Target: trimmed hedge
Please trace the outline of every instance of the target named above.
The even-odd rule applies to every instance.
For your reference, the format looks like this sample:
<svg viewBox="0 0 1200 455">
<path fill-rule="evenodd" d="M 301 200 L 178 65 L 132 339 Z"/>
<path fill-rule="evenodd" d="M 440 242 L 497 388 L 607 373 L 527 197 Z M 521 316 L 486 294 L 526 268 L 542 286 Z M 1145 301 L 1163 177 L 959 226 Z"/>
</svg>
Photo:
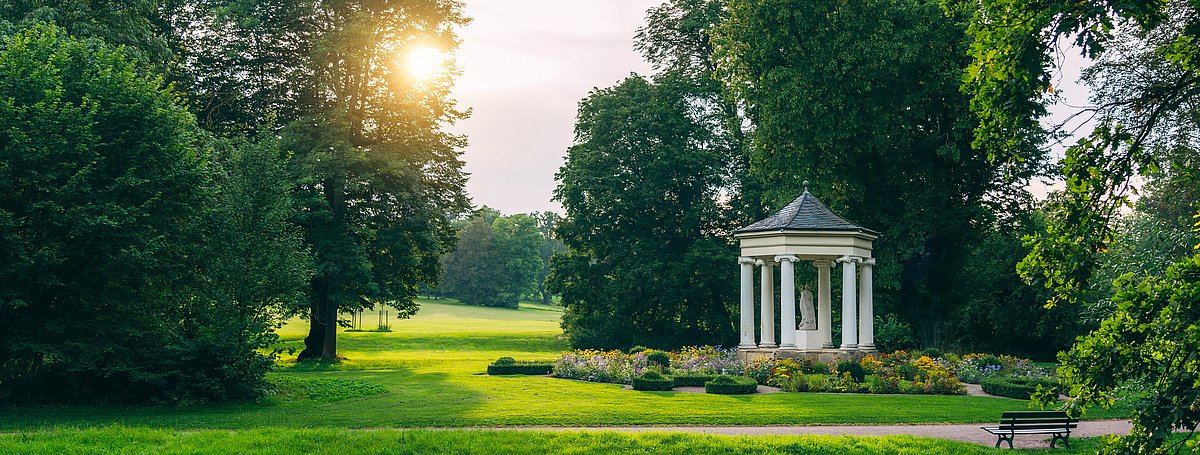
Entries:
<svg viewBox="0 0 1200 455">
<path fill-rule="evenodd" d="M 993 395 L 1026 400 L 1030 399 L 1030 395 L 1035 392 L 1039 385 L 1051 390 L 1057 395 L 1065 392 L 1065 387 L 1055 381 L 1047 379 L 1037 379 L 1014 377 L 1002 377 L 989 378 L 982 380 L 980 385 L 984 392 Z"/>
<path fill-rule="evenodd" d="M 717 377 L 717 375 L 695 374 L 688 374 L 686 375 L 680 375 L 672 376 L 672 378 L 676 387 L 703 387 L 706 383 L 711 381 Z"/>
<path fill-rule="evenodd" d="M 706 393 L 713 394 L 725 394 L 729 395 L 738 394 L 751 394 L 757 391 L 758 384 L 756 380 L 752 378 L 743 376 L 733 376 L 721 375 L 704 384 Z"/>
<path fill-rule="evenodd" d="M 547 375 L 552 373 L 554 363 L 542 361 L 517 361 L 509 357 L 502 357 L 487 367 L 487 373 L 490 375 Z"/>
<path fill-rule="evenodd" d="M 671 378 L 667 378 L 658 373 L 653 371 L 649 371 L 638 377 L 633 378 L 632 383 L 634 390 L 647 391 L 671 391 L 675 384 Z"/>
</svg>

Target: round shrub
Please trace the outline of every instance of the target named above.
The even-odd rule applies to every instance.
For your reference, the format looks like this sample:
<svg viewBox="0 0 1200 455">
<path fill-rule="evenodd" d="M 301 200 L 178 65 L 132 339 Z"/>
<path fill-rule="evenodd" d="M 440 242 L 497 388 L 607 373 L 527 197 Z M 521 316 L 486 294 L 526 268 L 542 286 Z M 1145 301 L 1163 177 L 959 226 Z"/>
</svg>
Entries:
<svg viewBox="0 0 1200 455">
<path fill-rule="evenodd" d="M 1065 393 L 1065 387 L 1055 380 L 1000 376 L 983 379 L 980 384 L 983 392 L 993 395 L 1026 400 L 1036 391 L 1039 386 L 1052 391 L 1056 395 Z"/>
<path fill-rule="evenodd" d="M 506 357 L 501 357 L 494 362 L 494 365 L 502 366 L 509 365 L 514 365 L 517 363 L 514 358 L 505 356 Z"/>
<path fill-rule="evenodd" d="M 936 359 L 937 358 L 943 357 L 943 353 L 940 349 L 933 347 L 927 348 L 922 352 L 925 356 Z"/>
<path fill-rule="evenodd" d="M 729 395 L 736 394 L 751 394 L 757 391 L 758 384 L 756 380 L 750 377 L 721 375 L 704 384 L 706 393 L 713 394 L 725 394 Z"/>
<path fill-rule="evenodd" d="M 849 372 L 854 381 L 861 383 L 865 380 L 866 374 L 864 369 L 860 363 L 849 361 L 839 362 L 836 370 L 839 377 L 843 373 Z"/>
<path fill-rule="evenodd" d="M 670 391 L 674 386 L 673 380 L 665 377 L 656 371 L 651 370 L 638 377 L 633 378 L 632 383 L 634 390 L 649 391 Z"/>
<path fill-rule="evenodd" d="M 670 359 L 668 355 L 664 352 L 660 351 L 649 351 L 646 355 L 647 363 L 658 365 L 665 370 L 670 367 Z"/>
</svg>

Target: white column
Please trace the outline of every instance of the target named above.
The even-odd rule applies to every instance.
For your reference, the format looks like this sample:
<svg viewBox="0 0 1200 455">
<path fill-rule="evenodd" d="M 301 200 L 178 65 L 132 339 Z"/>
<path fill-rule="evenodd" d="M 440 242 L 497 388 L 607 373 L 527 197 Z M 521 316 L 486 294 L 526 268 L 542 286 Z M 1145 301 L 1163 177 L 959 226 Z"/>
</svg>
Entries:
<svg viewBox="0 0 1200 455">
<path fill-rule="evenodd" d="M 795 287 L 794 267 L 793 262 L 799 258 L 793 256 L 776 256 L 775 260 L 780 262 L 781 306 L 780 319 L 781 323 L 780 348 L 795 349 L 796 345 L 795 341 L 797 325 L 796 314 Z"/>
<path fill-rule="evenodd" d="M 754 331 L 753 298 L 754 294 L 753 285 L 753 274 L 754 260 L 746 257 L 740 257 L 739 262 L 741 269 L 740 298 L 740 348 L 755 348 L 754 337 Z"/>
<path fill-rule="evenodd" d="M 857 332 L 856 309 L 858 303 L 856 296 L 856 262 L 861 259 L 849 256 L 845 256 L 837 260 L 842 264 L 842 308 L 843 312 L 842 323 L 842 342 L 840 348 L 844 350 L 853 350 L 857 348 Z"/>
<path fill-rule="evenodd" d="M 831 280 L 830 268 L 833 262 L 825 260 L 820 260 L 814 262 L 818 270 L 818 281 L 817 286 L 818 294 L 817 298 L 818 326 L 818 332 L 823 344 L 821 348 L 833 348 L 831 337 L 831 325 L 832 321 L 831 300 Z"/>
<path fill-rule="evenodd" d="M 862 261 L 860 272 L 859 311 L 859 332 L 861 338 L 857 349 L 864 350 L 874 350 L 873 331 L 873 266 L 876 261 L 872 258 L 867 258 Z"/>
<path fill-rule="evenodd" d="M 756 265 L 761 266 L 760 279 L 760 326 L 761 324 L 759 348 L 772 348 L 777 347 L 774 328 L 775 315 L 774 317 L 774 292 L 773 265 L 771 261 L 756 260 Z"/>
</svg>

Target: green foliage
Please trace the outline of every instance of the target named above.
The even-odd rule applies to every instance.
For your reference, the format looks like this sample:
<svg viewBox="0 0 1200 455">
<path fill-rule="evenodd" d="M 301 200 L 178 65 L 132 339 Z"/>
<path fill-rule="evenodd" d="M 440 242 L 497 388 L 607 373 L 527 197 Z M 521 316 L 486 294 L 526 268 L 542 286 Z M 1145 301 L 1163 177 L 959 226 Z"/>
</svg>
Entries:
<svg viewBox="0 0 1200 455">
<path fill-rule="evenodd" d="M 501 357 L 494 362 L 493 365 L 501 366 L 512 365 L 516 364 L 516 360 L 514 358 L 505 356 L 506 357 Z"/>
<path fill-rule="evenodd" d="M 646 359 L 649 364 L 656 365 L 665 370 L 670 367 L 670 358 L 666 352 L 660 351 L 649 351 L 646 355 Z"/>
<path fill-rule="evenodd" d="M 756 380 L 748 377 L 740 376 L 719 375 L 712 380 L 704 384 L 705 392 L 711 394 L 733 395 L 748 394 L 754 394 L 757 390 L 758 384 Z"/>
<path fill-rule="evenodd" d="M 672 378 L 668 378 L 653 370 L 648 370 L 640 376 L 633 378 L 632 383 L 633 390 L 650 391 L 670 391 L 675 385 Z"/>
<path fill-rule="evenodd" d="M 996 376 L 984 379 L 980 383 L 983 392 L 993 395 L 1026 400 L 1030 399 L 1038 391 L 1039 387 L 1051 393 L 1052 400 L 1056 400 L 1058 395 L 1065 392 L 1064 387 L 1055 380 L 1004 376 Z"/>
<path fill-rule="evenodd" d="M 442 259 L 445 276 L 437 291 L 458 299 L 466 303 L 475 305 L 517 308 L 519 298 L 524 295 L 532 295 L 537 287 L 537 276 L 540 265 L 539 245 L 543 240 L 537 226 L 537 220 L 529 215 L 503 216 L 485 206 L 459 232 L 456 250 L 445 255 Z"/>
<path fill-rule="evenodd" d="M 996 205 L 1010 205 L 1024 194 L 1021 175 L 1004 173 L 971 148 L 973 117 L 966 97 L 959 89 L 966 57 L 964 16 L 943 10 L 940 2 L 917 0 L 877 0 L 854 2 L 813 2 L 797 0 L 734 0 L 727 2 L 728 18 L 713 31 L 720 76 L 733 97 L 743 102 L 753 126 L 753 146 L 748 152 L 748 191 L 760 191 L 763 206 L 778 207 L 798 196 L 806 179 L 816 195 L 832 209 L 863 226 L 882 230 L 886 240 L 875 243 L 877 306 L 898 314 L 912 325 L 921 345 L 938 344 L 945 319 L 960 302 L 952 296 L 960 286 L 967 247 L 976 241 L 980 225 L 988 223 Z"/>
<path fill-rule="evenodd" d="M 730 313 L 736 293 L 735 268 L 727 264 L 736 253 L 719 227 L 721 213 L 717 203 L 723 183 L 722 171 L 732 151 L 708 128 L 689 100 L 694 87 L 681 78 L 667 76 L 654 81 L 633 75 L 612 88 L 594 90 L 580 105 L 576 131 L 577 138 L 556 178 L 560 183 L 554 194 L 568 212 L 557 231 L 569 251 L 554 258 L 549 284 L 552 291 L 561 294 L 565 309 L 563 328 L 573 347 L 623 348 L 637 344 L 656 346 L 679 346 L 697 344 L 730 344 L 735 335 Z"/>
<path fill-rule="evenodd" d="M 672 375 L 671 377 L 676 387 L 703 387 L 705 383 L 711 381 L 716 378 L 717 375 L 694 374 L 683 374 L 679 375 Z"/>
<path fill-rule="evenodd" d="M 888 314 L 885 316 L 877 316 L 874 326 L 875 330 L 875 346 L 882 352 L 889 352 L 910 349 L 915 347 L 915 343 L 911 326 L 895 314 Z"/>
<path fill-rule="evenodd" d="M 1028 214 L 1015 214 L 1006 221 L 988 229 L 981 240 L 971 248 L 968 262 L 964 265 L 963 292 L 956 294 L 963 303 L 954 312 L 947 326 L 947 339 L 963 350 L 1011 354 L 1043 360 L 1053 360 L 1058 352 L 1068 347 L 1076 337 L 1086 332 L 1085 325 L 1079 320 L 1081 309 L 1073 306 L 1061 306 L 1050 309 L 1043 308 L 1050 295 L 1040 280 L 1025 281 L 1015 270 L 1014 265 L 1029 253 L 1030 248 L 1022 244 L 1021 237 L 1045 232 L 1045 216 L 1039 212 Z"/>
<path fill-rule="evenodd" d="M 1117 307 L 1113 315 L 1102 322 L 1100 328 L 1083 338 L 1071 349 L 1060 356 L 1059 378 L 1075 398 L 1068 403 L 1068 410 L 1077 412 L 1089 406 L 1110 406 L 1124 387 L 1136 392 L 1137 402 L 1132 420 L 1134 428 L 1128 437 L 1122 439 L 1111 449 L 1123 451 L 1159 450 L 1175 427 L 1192 428 L 1200 418 L 1200 410 L 1195 405 L 1200 399 L 1200 388 L 1195 387 L 1200 380 L 1200 360 L 1195 356 L 1200 350 L 1200 261 L 1200 255 L 1195 255 L 1170 267 L 1164 275 L 1135 279 L 1128 274 L 1117 281 L 1118 292 L 1114 298 Z"/>
<path fill-rule="evenodd" d="M 938 358 L 943 357 L 943 352 L 939 348 L 927 348 L 922 351 L 922 355 L 932 358 Z"/>
<path fill-rule="evenodd" d="M 132 59 L 151 64 L 159 71 L 165 71 L 174 57 L 170 44 L 171 38 L 162 33 L 160 2 L 149 0 L 100 0 L 83 2 L 69 1 L 46 1 L 12 0 L 0 4 L 0 25 L 6 20 L 16 29 L 26 28 L 43 23 L 52 23 L 71 36 L 82 39 L 88 38 L 97 39 L 113 46 L 123 46 Z M 4 34 L 4 27 L 0 26 L 0 35 Z"/>
<path fill-rule="evenodd" d="M 281 375 L 273 375 L 270 379 L 277 395 L 299 398 L 305 398 L 315 401 L 326 403 L 334 402 L 353 398 L 364 397 L 388 392 L 388 388 L 379 384 L 359 379 L 311 378 Z"/>
<path fill-rule="evenodd" d="M 259 351 L 275 340 L 270 333 L 280 310 L 297 297 L 296 286 L 307 278 L 308 268 L 295 232 L 285 223 L 292 204 L 274 146 L 243 141 L 209 143 L 171 91 L 128 61 L 124 54 L 94 41 L 82 42 L 66 37 L 61 29 L 40 25 L 3 40 L 0 49 L 0 190 L 11 196 L 0 201 L 0 363 L 0 400 L 199 402 L 255 398 L 267 387 L 263 377 L 272 360 Z"/>
<path fill-rule="evenodd" d="M 837 375 L 841 375 L 844 373 L 849 373 L 853 380 L 860 383 L 864 381 L 866 374 L 861 364 L 857 362 L 849 361 L 838 362 L 836 370 Z"/>
</svg>

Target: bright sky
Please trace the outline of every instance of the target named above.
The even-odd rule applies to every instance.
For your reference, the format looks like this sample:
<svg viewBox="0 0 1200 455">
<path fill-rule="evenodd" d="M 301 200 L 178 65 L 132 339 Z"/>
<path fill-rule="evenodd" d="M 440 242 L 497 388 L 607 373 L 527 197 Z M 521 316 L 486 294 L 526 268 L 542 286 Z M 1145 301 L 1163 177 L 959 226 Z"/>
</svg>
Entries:
<svg viewBox="0 0 1200 455">
<path fill-rule="evenodd" d="M 548 210 L 561 211 L 561 205 L 550 200 L 556 184 L 554 178 L 574 137 L 573 129 L 578 102 L 594 88 L 610 87 L 631 73 L 650 74 L 650 67 L 633 48 L 633 36 L 643 23 L 646 11 L 664 0 L 467 0 L 465 11 L 474 21 L 459 32 L 463 42 L 455 58 L 463 74 L 458 80 L 454 95 L 462 107 L 473 109 L 472 116 L 451 130 L 468 135 L 470 143 L 464 154 L 467 172 L 471 173 L 467 188 L 476 206 L 486 205 L 508 214 Z M 1075 84 L 1083 60 L 1069 55 L 1055 85 L 1064 90 L 1071 105 L 1086 104 L 1087 90 Z M 1052 110 L 1057 121 L 1073 110 L 1060 105 Z M 1030 189 L 1043 198 L 1049 186 L 1035 182 Z M 1053 147 L 1057 160 L 1064 146 Z"/>
<path fill-rule="evenodd" d="M 649 74 L 650 68 L 633 48 L 633 38 L 637 28 L 642 25 L 646 11 L 663 0 L 467 0 L 465 11 L 474 21 L 459 32 L 462 42 L 456 60 L 463 73 L 456 83 L 455 96 L 461 106 L 473 109 L 472 116 L 454 127 L 453 131 L 467 135 L 471 143 L 463 154 L 470 177 L 467 188 L 476 206 L 486 205 L 508 214 L 550 210 L 561 211 L 560 205 L 550 201 L 555 184 L 554 177 L 574 139 L 573 129 L 578 102 L 594 88 L 612 86 L 631 73 Z"/>
</svg>

